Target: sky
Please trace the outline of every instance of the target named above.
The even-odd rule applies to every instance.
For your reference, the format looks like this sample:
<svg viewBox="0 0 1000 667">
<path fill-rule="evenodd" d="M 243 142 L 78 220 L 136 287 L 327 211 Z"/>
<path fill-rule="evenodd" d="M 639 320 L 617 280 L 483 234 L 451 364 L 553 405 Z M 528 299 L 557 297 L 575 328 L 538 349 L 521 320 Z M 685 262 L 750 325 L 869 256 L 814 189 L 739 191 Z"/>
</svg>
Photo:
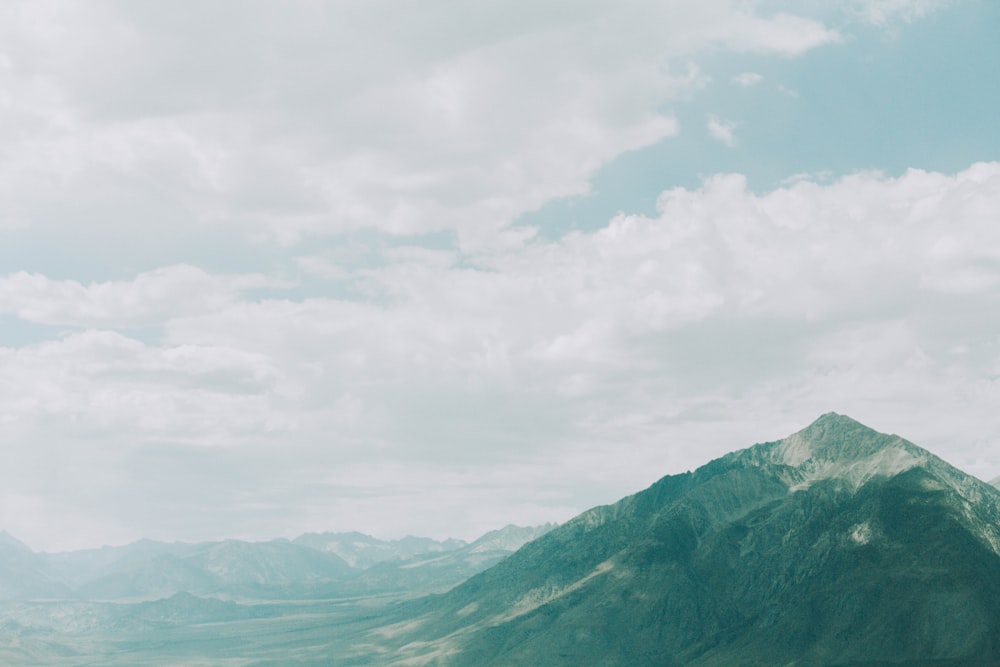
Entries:
<svg viewBox="0 0 1000 667">
<path fill-rule="evenodd" d="M 736 449 L 784 437 L 831 410 L 907 438 L 984 480 L 1000 475 L 1000 52 L 1000 2 L 974 0 L 456 2 L 213 0 L 197 3 L 13 0 L 0 5 L 0 524 L 35 549 L 56 551 L 136 540 L 270 539 L 315 531 L 357 530 L 386 539 L 414 535 L 471 539 L 498 526 L 561 521 Z"/>
</svg>

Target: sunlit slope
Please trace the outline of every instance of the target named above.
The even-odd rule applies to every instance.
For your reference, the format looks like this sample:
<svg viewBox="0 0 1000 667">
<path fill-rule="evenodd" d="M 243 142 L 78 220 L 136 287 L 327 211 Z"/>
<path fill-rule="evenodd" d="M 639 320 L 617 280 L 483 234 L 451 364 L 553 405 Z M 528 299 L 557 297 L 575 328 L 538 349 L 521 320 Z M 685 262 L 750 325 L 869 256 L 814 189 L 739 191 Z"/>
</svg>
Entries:
<svg viewBox="0 0 1000 667">
<path fill-rule="evenodd" d="M 735 452 L 687 474 L 666 477 L 648 489 L 610 506 L 595 508 L 522 548 L 519 552 L 439 599 L 427 602 L 414 620 L 383 631 L 396 644 L 398 658 L 419 664 L 508 665 L 836 664 L 881 661 L 956 660 L 981 664 L 1000 659 L 1000 493 L 898 436 L 882 435 L 844 416 L 829 414 L 789 438 Z"/>
</svg>

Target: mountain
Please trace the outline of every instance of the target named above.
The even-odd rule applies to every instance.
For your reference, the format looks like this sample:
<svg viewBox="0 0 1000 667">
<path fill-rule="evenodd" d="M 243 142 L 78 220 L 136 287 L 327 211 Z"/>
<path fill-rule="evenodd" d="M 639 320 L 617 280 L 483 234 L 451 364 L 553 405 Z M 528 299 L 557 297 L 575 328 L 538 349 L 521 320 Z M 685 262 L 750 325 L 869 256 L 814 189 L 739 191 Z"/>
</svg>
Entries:
<svg viewBox="0 0 1000 667">
<path fill-rule="evenodd" d="M 793 436 L 729 454 L 692 472 L 665 477 L 646 490 L 612 505 L 594 508 L 521 548 L 517 553 L 441 596 L 412 603 L 387 626 L 369 634 L 397 656 L 397 664 L 468 665 L 659 665 L 1000 664 L 1000 492 L 898 436 L 880 434 L 845 416 L 829 413 Z"/>
<path fill-rule="evenodd" d="M 445 591 L 505 559 L 525 544 L 552 530 L 556 524 L 546 524 L 541 526 L 525 527 L 510 525 L 488 533 L 468 545 L 441 553 L 423 554 L 407 560 L 377 563 L 343 585 L 340 590 L 357 594 L 392 592 L 428 593 Z"/>
<path fill-rule="evenodd" d="M 993 486 L 999 489 L 1000 489 L 1000 477 L 997 477 L 990 481 L 989 483 Z"/>
<path fill-rule="evenodd" d="M 408 536 L 398 540 L 382 540 L 357 532 L 344 533 L 308 533 L 292 540 L 295 544 L 326 552 L 335 554 L 355 568 L 365 569 L 381 562 L 403 560 L 426 554 L 447 552 L 466 546 L 464 541 L 453 539 L 438 541 L 428 538 Z"/>
<path fill-rule="evenodd" d="M 183 556 L 192 553 L 199 547 L 195 544 L 179 542 L 169 543 L 146 539 L 142 539 L 123 546 L 106 546 L 96 549 L 89 549 L 65 552 L 38 554 L 45 563 L 46 569 L 55 577 L 74 588 L 112 574 L 117 571 L 134 568 L 144 562 L 165 555 Z"/>
<path fill-rule="evenodd" d="M 384 541 L 359 533 L 305 534 L 291 541 L 248 542 L 233 540 L 197 543 L 174 542 L 170 543 L 144 539 L 122 546 L 38 555 L 52 576 L 79 591 L 86 598 L 107 599 L 165 597 L 180 591 L 205 593 L 231 586 L 266 586 L 296 584 L 306 586 L 321 581 L 341 580 L 376 562 L 407 559 L 424 553 L 437 553 L 466 545 L 458 540 L 437 541 L 427 538 L 409 537 L 394 541 Z"/>
<path fill-rule="evenodd" d="M 268 589 L 292 585 L 299 586 L 339 580 L 353 574 L 353 568 L 335 554 L 322 552 L 281 540 L 254 543 L 235 540 L 190 545 L 163 545 L 162 549 L 142 550 L 114 562 L 109 572 L 78 587 L 79 594 L 90 599 L 163 598 L 182 592 L 197 594 L 223 593 L 233 595 L 253 596 L 266 593 Z"/>
<path fill-rule="evenodd" d="M 508 556 L 521 545 L 548 530 L 551 526 L 532 528 L 508 526 L 468 544 L 455 538 L 441 541 L 411 536 L 389 542 L 359 533 L 305 534 L 291 541 L 283 539 L 260 542 L 228 541 L 193 543 L 142 540 L 123 546 L 56 553 L 36 553 L 5 532 L 0 532 L 0 600 L 63 599 L 96 600 L 154 600 L 182 593 L 264 599 L 311 599 L 393 593 L 414 595 L 445 590 Z"/>
<path fill-rule="evenodd" d="M 73 596 L 71 590 L 55 578 L 49 572 L 43 559 L 24 544 L 5 531 L 0 531 L 0 599 L 65 598 Z"/>
<path fill-rule="evenodd" d="M 357 642 L 367 631 L 385 625 L 385 614 L 394 615 L 401 601 L 450 588 L 511 554 L 518 546 L 550 529 L 508 526 L 470 543 L 412 538 L 383 543 L 382 556 L 395 552 L 395 560 L 382 560 L 366 570 L 351 567 L 335 553 L 306 546 L 309 536 L 297 541 L 172 543 L 144 540 L 123 546 L 39 555 L 5 533 L 0 533 L 0 582 L 16 582 L 0 600 L 0 664 L 68 666 L 91 664 L 130 666 L 140 664 L 332 664 L 381 664 L 384 660 L 377 643 Z M 380 541 L 353 533 L 345 538 L 377 545 Z"/>
<path fill-rule="evenodd" d="M 540 526 L 524 527 L 511 524 L 499 529 L 487 533 L 462 550 L 468 553 L 514 552 L 527 543 L 541 536 L 555 528 L 556 524 L 548 523 Z"/>
</svg>

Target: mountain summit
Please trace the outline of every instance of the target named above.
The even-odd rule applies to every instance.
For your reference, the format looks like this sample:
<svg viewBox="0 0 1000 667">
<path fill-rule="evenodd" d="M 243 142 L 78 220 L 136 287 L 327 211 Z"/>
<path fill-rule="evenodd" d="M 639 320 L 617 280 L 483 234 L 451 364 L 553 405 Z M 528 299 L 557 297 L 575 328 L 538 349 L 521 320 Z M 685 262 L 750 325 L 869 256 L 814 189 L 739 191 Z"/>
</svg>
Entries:
<svg viewBox="0 0 1000 667">
<path fill-rule="evenodd" d="M 831 412 L 823 415 L 804 429 L 780 441 L 758 445 L 729 455 L 735 460 L 762 467 L 788 466 L 785 476 L 794 492 L 820 480 L 839 479 L 848 482 L 857 489 L 875 477 L 891 477 L 915 467 L 926 467 L 958 484 L 967 476 L 924 449 L 898 436 L 882 434 L 848 417 Z"/>
<path fill-rule="evenodd" d="M 665 477 L 644 491 L 608 506 L 594 508 L 522 548 L 513 556 L 421 608 L 397 633 L 400 659 L 420 664 L 487 665 L 602 665 L 879 664 L 893 663 L 996 664 L 1000 661 L 1000 492 L 898 436 L 881 434 L 845 416 L 829 413 L 792 436 L 729 454 L 690 473 Z"/>
<path fill-rule="evenodd" d="M 884 435 L 848 417 L 829 412 L 802 430 L 774 443 L 766 443 L 733 454 L 738 457 L 749 457 L 759 462 L 782 464 L 807 469 L 821 477 L 846 474 L 859 481 L 867 474 L 892 474 L 925 460 L 931 453 L 895 435 Z"/>
</svg>

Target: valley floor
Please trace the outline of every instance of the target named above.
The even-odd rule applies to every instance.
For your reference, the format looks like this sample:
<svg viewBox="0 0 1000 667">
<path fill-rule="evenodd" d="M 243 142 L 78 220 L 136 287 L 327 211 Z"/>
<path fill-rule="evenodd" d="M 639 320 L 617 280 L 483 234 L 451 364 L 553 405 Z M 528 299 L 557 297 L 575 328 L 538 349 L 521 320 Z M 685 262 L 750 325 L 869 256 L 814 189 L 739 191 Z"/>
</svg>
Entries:
<svg viewBox="0 0 1000 667">
<path fill-rule="evenodd" d="M 0 665 L 98 666 L 201 666 L 253 667 L 269 665 L 329 665 L 334 658 L 339 666 L 384 664 L 386 648 L 372 641 L 371 630 L 398 620 L 396 614 L 403 600 L 398 596 L 375 596 L 309 601 L 248 601 L 218 605 L 216 600 L 191 596 L 177 596 L 167 600 L 134 604 L 67 601 L 0 603 Z"/>
</svg>

